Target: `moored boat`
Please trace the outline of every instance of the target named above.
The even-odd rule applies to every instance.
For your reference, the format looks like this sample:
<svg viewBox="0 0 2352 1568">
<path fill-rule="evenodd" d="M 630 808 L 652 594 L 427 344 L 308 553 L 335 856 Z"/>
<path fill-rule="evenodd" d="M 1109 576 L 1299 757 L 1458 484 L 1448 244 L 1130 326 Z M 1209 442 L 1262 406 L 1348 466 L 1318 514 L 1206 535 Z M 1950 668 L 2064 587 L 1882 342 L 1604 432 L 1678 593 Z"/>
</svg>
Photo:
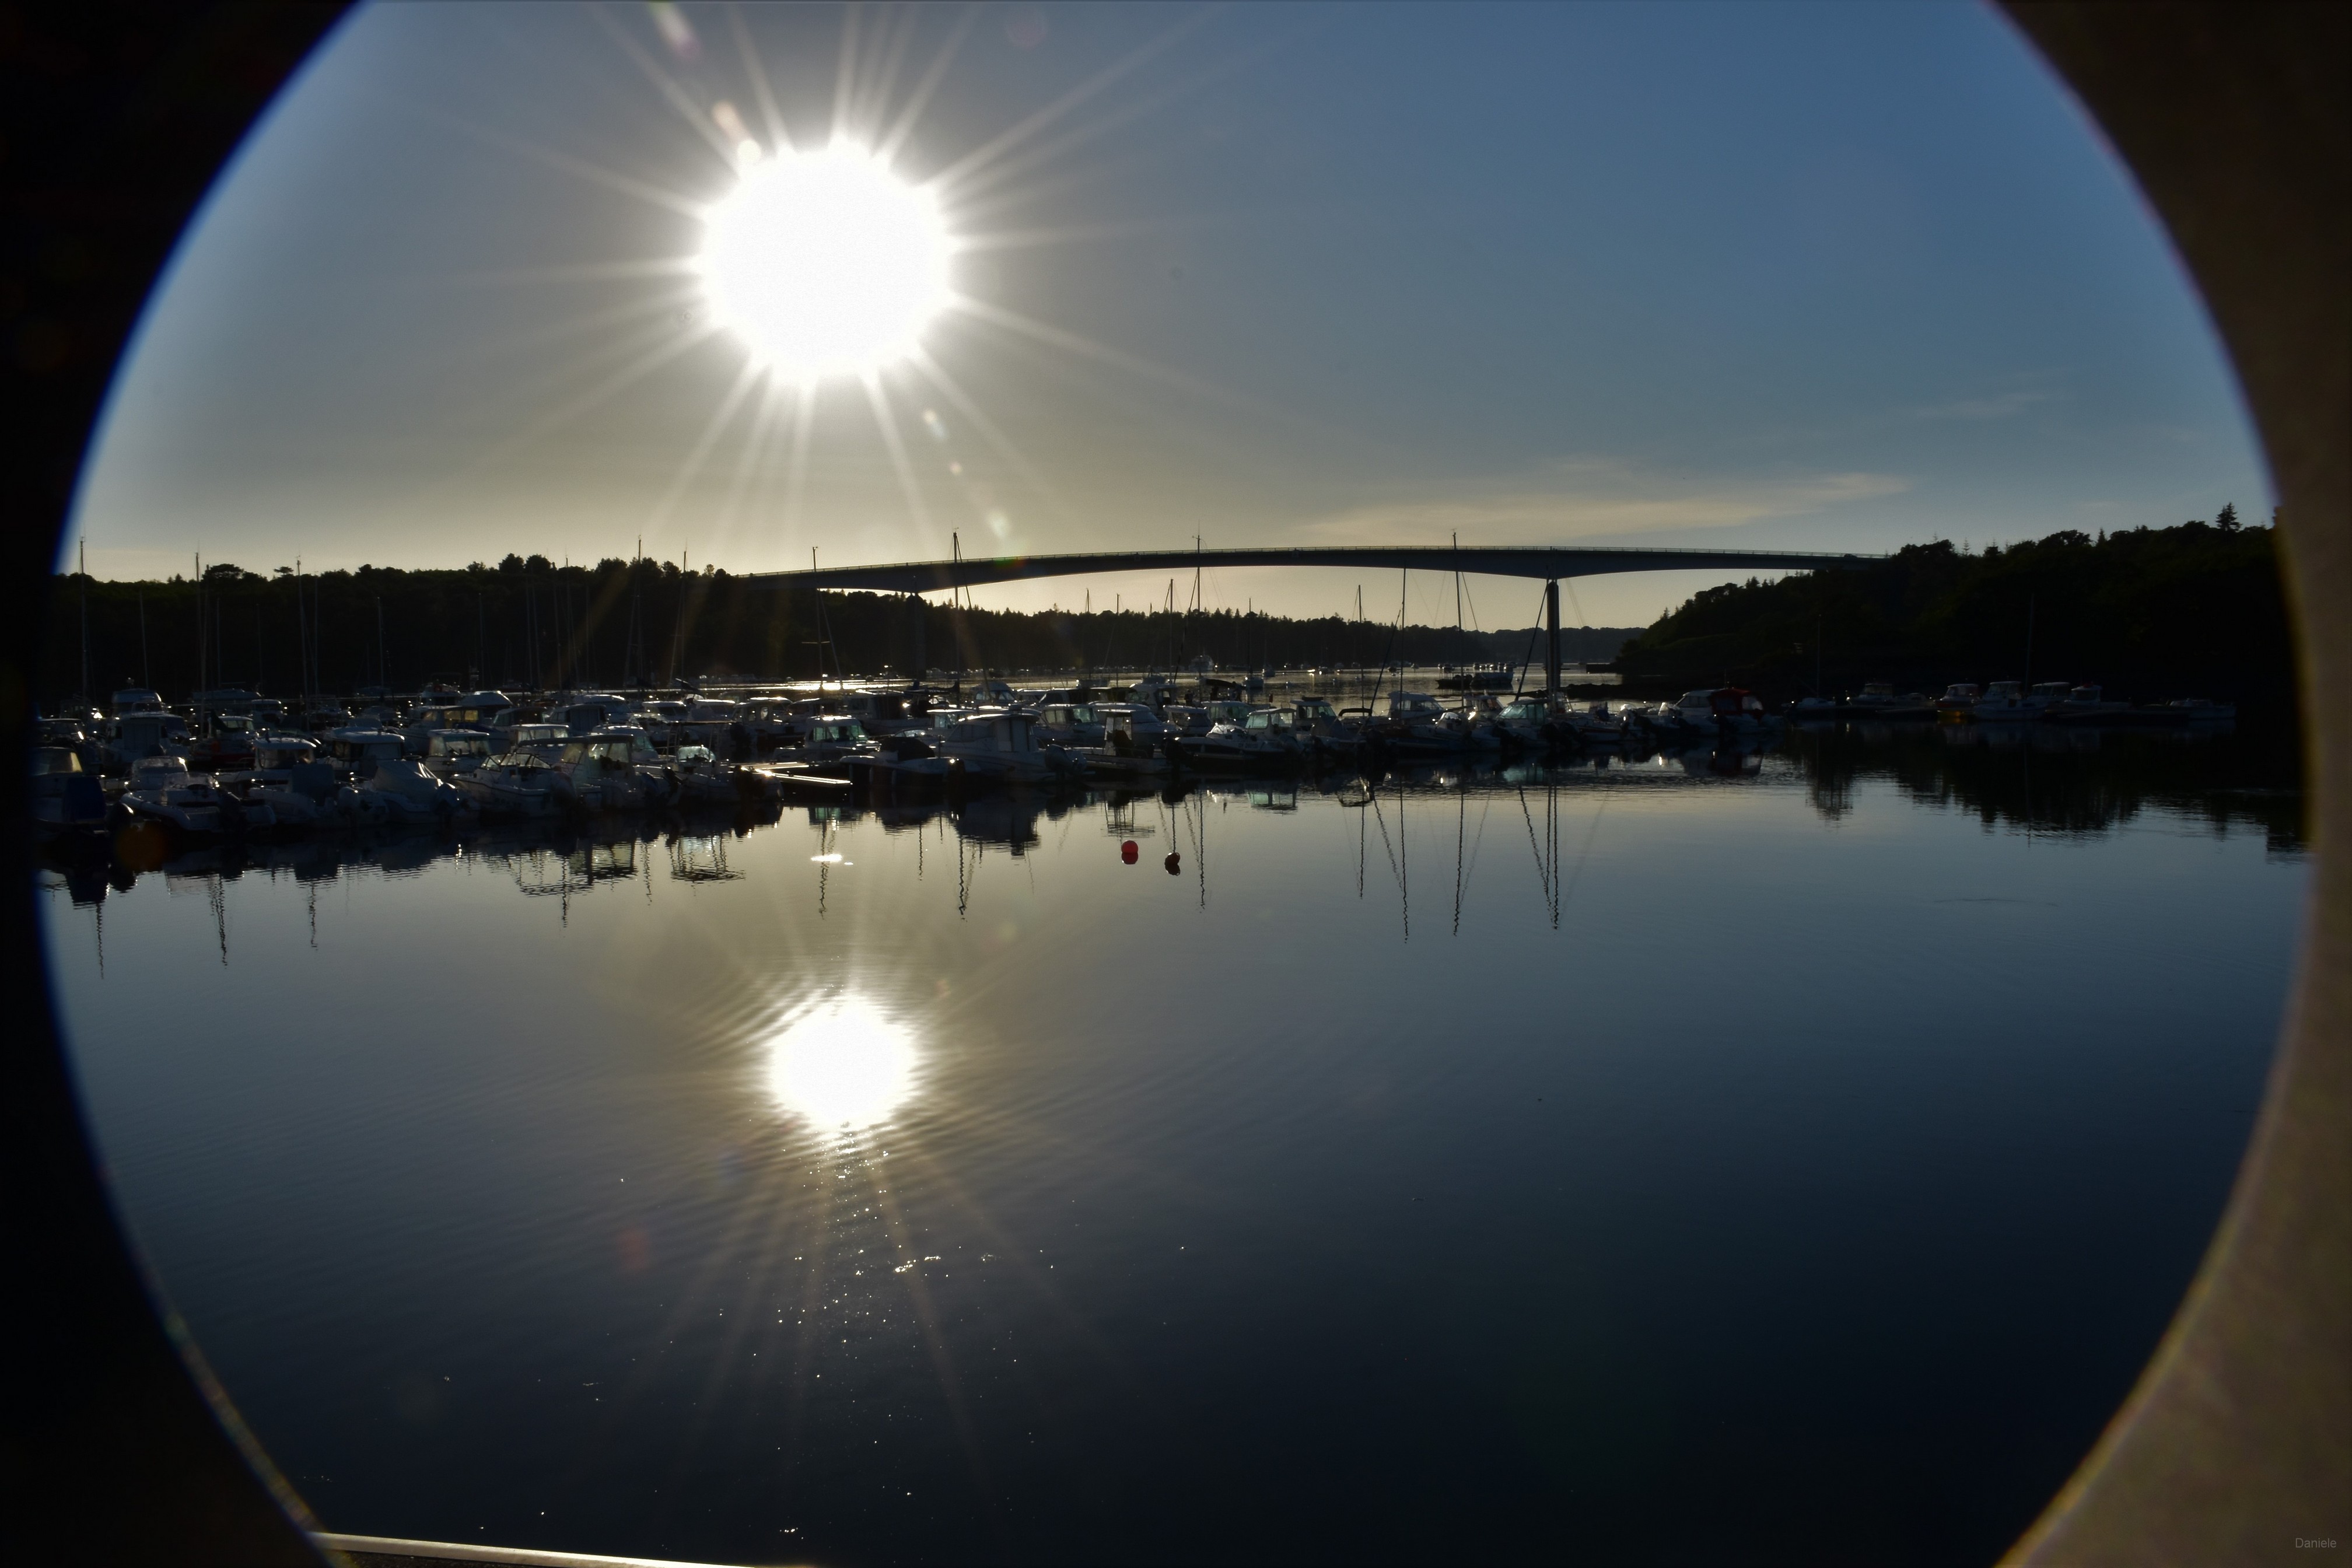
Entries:
<svg viewBox="0 0 2352 1568">
<path fill-rule="evenodd" d="M 452 782 L 484 817 L 541 817 L 556 814 L 571 797 L 570 782 L 556 765 L 533 751 L 516 749 L 487 758 L 481 766 Z"/>
<path fill-rule="evenodd" d="M 2061 723 L 2099 723 L 2115 721 L 2131 711 L 2126 702 L 2105 700 L 2101 685 L 2085 684 L 2074 687 L 2043 710 L 2041 716 L 2046 721 Z"/>
<path fill-rule="evenodd" d="M 85 769 L 76 751 L 64 747 L 39 747 L 31 752 L 28 788 L 32 818 L 37 831 L 48 837 L 69 833 L 102 831 L 107 825 L 110 806 L 96 775 Z"/>
<path fill-rule="evenodd" d="M 1948 686 L 1945 692 L 1931 704 L 1936 716 L 1944 722 L 1965 721 L 1983 697 L 1983 688 L 1974 682 L 1956 682 Z"/>
<path fill-rule="evenodd" d="M 199 837 L 268 826 L 276 820 L 266 803 L 243 802 L 209 782 L 192 775 L 177 755 L 142 758 L 132 765 L 129 785 L 115 803 L 115 816 L 126 823 L 151 822 L 182 834 Z"/>
<path fill-rule="evenodd" d="M 404 825 L 448 825 L 471 812 L 469 802 L 452 784 L 430 771 L 421 762 L 404 758 L 379 762 L 360 788 L 383 797 L 389 821 Z"/>
</svg>

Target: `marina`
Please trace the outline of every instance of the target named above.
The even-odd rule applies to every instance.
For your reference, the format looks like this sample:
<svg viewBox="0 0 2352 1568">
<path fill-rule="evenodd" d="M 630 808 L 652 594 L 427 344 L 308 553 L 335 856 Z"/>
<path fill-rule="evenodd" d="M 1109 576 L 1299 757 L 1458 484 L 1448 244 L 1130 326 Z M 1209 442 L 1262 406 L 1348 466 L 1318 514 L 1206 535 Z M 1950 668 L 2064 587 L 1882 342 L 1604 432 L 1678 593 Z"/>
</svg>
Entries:
<svg viewBox="0 0 2352 1568">
<path fill-rule="evenodd" d="M 110 712 L 78 703 L 40 722 L 35 773 L 57 780 L 36 801 L 36 829 L 50 838 L 147 833 L 184 840 L 740 805 L 830 803 L 985 790 L 1104 786 L 1173 775 L 1353 775 L 1368 786 L 1390 769 L 1440 759 L 1665 758 L 1704 748 L 1752 746 L 1791 727 L 1930 721 L 2005 729 L 2024 724 L 2229 732 L 2235 707 L 2195 699 L 2140 706 L 2105 700 L 2100 686 L 1955 683 L 1937 700 L 1873 682 L 1856 698 L 1770 705 L 1741 687 L 1700 688 L 1667 703 L 1575 697 L 1560 683 L 1527 690 L 1533 670 L 1449 668 L 1339 678 L 1298 671 L 1102 678 L 1069 671 L 1024 688 L 983 676 L 971 686 L 873 681 L 741 683 L 674 697 L 646 691 L 357 693 L 340 702 L 295 704 L 310 721 L 292 722 L 286 704 L 248 691 L 201 691 L 176 711 L 148 688 L 117 691 Z"/>
</svg>

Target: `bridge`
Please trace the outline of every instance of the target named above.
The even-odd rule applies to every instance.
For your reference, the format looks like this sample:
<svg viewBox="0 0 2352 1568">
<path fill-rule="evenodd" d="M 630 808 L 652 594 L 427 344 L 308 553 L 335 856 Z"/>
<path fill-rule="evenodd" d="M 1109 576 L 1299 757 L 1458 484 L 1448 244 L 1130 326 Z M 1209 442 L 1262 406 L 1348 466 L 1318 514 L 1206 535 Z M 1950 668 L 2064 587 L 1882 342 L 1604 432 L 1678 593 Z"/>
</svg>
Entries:
<svg viewBox="0 0 2352 1568">
<path fill-rule="evenodd" d="M 1043 578 L 1149 571 L 1178 573 L 1228 567 L 1276 568 L 1327 567 L 1424 571 L 1518 577 L 1544 581 L 1633 572 L 1683 570 L 1742 572 L 1853 569 L 1881 557 L 1824 552 L 1612 547 L 1434 546 L 1338 546 L 1163 551 L 959 558 L 955 560 L 841 567 L 753 574 L 741 580 L 756 585 L 916 594 Z"/>
<path fill-rule="evenodd" d="M 982 557 L 753 574 L 743 580 L 760 587 L 919 594 L 1043 578 L 1136 572 L 1196 572 L 1209 568 L 1347 568 L 1454 573 L 1527 578 L 1546 582 L 1549 689 L 1559 689 L 1559 583 L 1561 579 L 1633 572 L 1695 570 L 1731 572 L 1854 570 L 1883 557 L 1826 552 L 1617 547 L 1449 546 L 1351 546 L 1162 551 Z"/>
</svg>

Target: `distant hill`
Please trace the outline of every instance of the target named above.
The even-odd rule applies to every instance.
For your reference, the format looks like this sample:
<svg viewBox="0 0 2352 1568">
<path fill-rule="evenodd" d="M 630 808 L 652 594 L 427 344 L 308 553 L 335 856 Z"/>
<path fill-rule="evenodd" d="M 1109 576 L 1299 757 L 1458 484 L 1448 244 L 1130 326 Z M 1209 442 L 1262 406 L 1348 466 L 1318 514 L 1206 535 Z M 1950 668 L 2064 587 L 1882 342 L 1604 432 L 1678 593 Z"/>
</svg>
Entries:
<svg viewBox="0 0 2352 1568">
<path fill-rule="evenodd" d="M 1664 689 L 1736 682 L 1776 698 L 1823 689 L 1833 696 L 1878 679 L 1931 692 L 1952 681 L 2007 679 L 2102 683 L 2111 695 L 2141 701 L 2199 694 L 2287 711 L 2294 698 L 2292 637 L 2282 593 L 2273 528 L 2240 528 L 2227 508 L 2221 520 L 2091 536 L 2074 530 L 1976 554 L 1944 542 L 1911 547 L 1857 570 L 1827 572 L 1704 591 L 1624 645 L 1614 664 L 1630 684 Z"/>
</svg>

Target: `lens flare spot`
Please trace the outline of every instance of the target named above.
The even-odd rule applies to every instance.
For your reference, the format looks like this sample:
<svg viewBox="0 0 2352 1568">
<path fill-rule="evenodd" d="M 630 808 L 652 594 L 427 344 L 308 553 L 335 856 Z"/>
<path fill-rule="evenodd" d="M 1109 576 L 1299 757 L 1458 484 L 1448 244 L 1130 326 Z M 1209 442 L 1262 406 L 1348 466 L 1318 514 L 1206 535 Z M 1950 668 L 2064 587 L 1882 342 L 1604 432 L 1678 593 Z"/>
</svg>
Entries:
<svg viewBox="0 0 2352 1568">
<path fill-rule="evenodd" d="M 920 1059 L 912 1033 L 862 997 L 843 994 L 784 1018 L 767 1047 L 766 1086 L 782 1111 L 819 1130 L 861 1131 L 885 1122 L 914 1092 Z"/>
</svg>

